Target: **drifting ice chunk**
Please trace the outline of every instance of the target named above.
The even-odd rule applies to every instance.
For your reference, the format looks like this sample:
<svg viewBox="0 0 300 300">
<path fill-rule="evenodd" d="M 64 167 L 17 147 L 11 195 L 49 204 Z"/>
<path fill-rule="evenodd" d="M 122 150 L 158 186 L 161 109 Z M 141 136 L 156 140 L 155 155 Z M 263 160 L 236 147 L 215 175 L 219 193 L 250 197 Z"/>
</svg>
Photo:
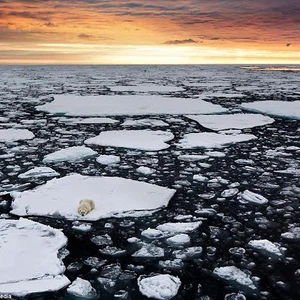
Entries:
<svg viewBox="0 0 300 300">
<path fill-rule="evenodd" d="M 300 241 L 300 227 L 294 227 L 292 228 L 287 232 L 280 235 L 282 236 L 282 237 L 289 240 L 293 240 Z"/>
<path fill-rule="evenodd" d="M 245 190 L 244 192 L 239 195 L 240 199 L 240 202 L 245 203 L 249 203 L 264 204 L 268 203 L 268 199 L 267 199 L 261 195 L 255 193 L 248 190 Z"/>
<path fill-rule="evenodd" d="M 85 140 L 85 144 L 91 145 L 107 146 L 138 149 L 149 151 L 157 151 L 165 149 L 171 146 L 165 143 L 166 142 L 172 140 L 174 137 L 173 133 L 161 131 L 139 130 L 118 130 L 116 131 L 107 131 L 101 132 L 98 136 Z"/>
<path fill-rule="evenodd" d="M 111 155 L 101 155 L 95 160 L 99 163 L 103 165 L 119 164 L 118 163 L 120 162 L 120 158 L 119 156 Z"/>
<path fill-rule="evenodd" d="M 202 222 L 200 221 L 196 222 L 180 223 L 165 223 L 158 226 L 155 228 L 163 232 L 167 232 L 171 234 L 188 233 L 192 232 L 198 229 Z"/>
<path fill-rule="evenodd" d="M 67 239 L 61 231 L 39 223 L 21 218 L 20 220 L 0 220 L 0 255 L 1 259 L 0 270 L 0 294 L 8 294 L 21 297 L 31 293 L 50 291 L 55 291 L 64 287 L 70 283 L 68 279 L 62 274 L 65 268 L 62 262 L 58 257 L 58 250 L 66 245 Z"/>
<path fill-rule="evenodd" d="M 241 104 L 241 108 L 248 111 L 257 112 L 263 113 L 268 115 L 286 118 L 300 120 L 300 101 L 294 101 L 290 102 L 286 101 L 273 101 L 269 100 L 271 101 L 258 101 L 250 103 L 243 103 Z"/>
<path fill-rule="evenodd" d="M 185 249 L 173 251 L 173 255 L 176 259 L 189 260 L 193 259 L 198 258 L 202 255 L 202 252 L 203 250 L 201 246 L 196 246 L 192 247 L 189 247 Z"/>
<path fill-rule="evenodd" d="M 142 166 L 138 168 L 135 170 L 139 173 L 146 175 L 150 175 L 154 173 L 155 171 L 155 170 L 148 167 L 146 167 Z"/>
<path fill-rule="evenodd" d="M 163 232 L 159 230 L 155 229 L 154 229 L 149 228 L 141 232 L 141 235 L 149 239 L 156 239 L 163 238 L 165 236 Z"/>
<path fill-rule="evenodd" d="M 213 272 L 214 274 L 223 279 L 230 282 L 235 283 L 241 286 L 244 286 L 253 290 L 256 290 L 256 287 L 253 282 L 249 275 L 234 266 L 226 266 L 228 267 L 223 267 L 215 268 Z"/>
<path fill-rule="evenodd" d="M 179 92 L 185 90 L 181 87 L 173 86 L 163 86 L 148 84 L 141 84 L 137 86 L 115 86 L 109 87 L 111 91 L 116 92 L 155 92 L 166 93 Z"/>
<path fill-rule="evenodd" d="M 79 278 L 78 278 L 74 281 L 73 281 L 71 285 L 67 288 L 67 292 L 72 295 L 76 297 L 80 297 L 82 299 L 91 299 L 95 298 L 97 294 L 96 291 L 91 285 L 89 281 Z"/>
<path fill-rule="evenodd" d="M 87 118 L 83 119 L 71 119 L 71 123 L 78 124 L 112 124 L 119 123 L 119 121 L 109 118 Z M 67 123 L 68 120 L 69 119 L 65 119 Z"/>
<path fill-rule="evenodd" d="M 281 252 L 279 247 L 273 243 L 268 240 L 264 239 L 262 240 L 255 240 L 251 241 L 248 243 L 249 245 L 250 246 L 258 251 L 262 252 L 264 254 L 268 254 L 272 256 L 281 257 L 283 256 L 282 252 Z"/>
<path fill-rule="evenodd" d="M 182 155 L 178 156 L 178 159 L 184 161 L 189 162 L 193 162 L 201 160 L 207 159 L 210 157 L 207 155 L 190 155 L 186 154 L 188 155 Z"/>
<path fill-rule="evenodd" d="M 144 244 L 142 248 L 134 253 L 132 256 L 138 258 L 159 258 L 164 257 L 164 249 L 151 244 Z"/>
<path fill-rule="evenodd" d="M 123 212 L 138 210 L 152 210 L 166 206 L 176 191 L 155 185 L 123 178 L 111 177 L 83 176 L 78 174 L 74 174 L 58 179 L 53 179 L 42 185 L 32 190 L 12 193 L 14 200 L 12 213 L 20 216 L 31 215 L 48 216 L 55 217 L 60 216 L 72 220 L 80 219 L 94 221 L 103 218 L 113 216 L 124 216 Z M 77 211 L 80 199 L 92 199 L 95 204 L 95 208 L 85 216 L 79 215 Z M 131 216 L 139 215 L 139 211 L 130 213 Z"/>
<path fill-rule="evenodd" d="M 199 99 L 175 98 L 166 97 L 158 95 L 134 95 L 118 96 L 112 95 L 90 96 L 62 95 L 55 95 L 55 100 L 51 102 L 37 107 L 37 110 L 45 111 L 54 114 L 64 114 L 72 116 L 105 116 L 128 115 L 153 115 L 166 114 L 170 115 L 175 114 L 202 114 L 223 113 L 228 110 L 218 105 L 212 104 Z"/>
<path fill-rule="evenodd" d="M 191 134 L 186 134 L 183 139 L 179 141 L 179 147 L 184 148 L 182 149 L 203 148 L 220 148 L 232 144 L 240 142 L 248 141 L 254 139 L 258 139 L 253 135 L 249 134 L 231 135 L 226 135 L 214 133 L 189 133 Z"/>
<path fill-rule="evenodd" d="M 275 120 L 269 117 L 263 115 L 257 114 L 230 114 L 228 115 L 192 115 L 186 116 L 189 118 L 197 122 L 204 127 L 213 130 L 217 131 L 231 129 L 239 129 L 252 128 L 258 126 L 263 126 L 268 124 L 272 124 Z"/>
<path fill-rule="evenodd" d="M 83 146 L 73 146 L 75 147 L 71 147 L 57 151 L 53 153 L 46 155 L 43 160 L 43 163 L 47 163 L 66 162 L 64 161 L 70 162 L 81 161 L 89 157 L 97 155 L 97 152 L 87 147 Z"/>
<path fill-rule="evenodd" d="M 30 131 L 26 129 L 0 129 L 0 142 L 12 142 L 20 140 L 29 140 L 34 138 L 35 137 L 33 133 Z"/>
<path fill-rule="evenodd" d="M 185 234 L 178 234 L 174 236 L 167 239 L 166 241 L 168 245 L 175 247 L 179 247 L 184 246 L 190 243 L 190 239 L 189 235 Z"/>
<path fill-rule="evenodd" d="M 141 276 L 138 280 L 138 284 L 140 292 L 145 296 L 149 298 L 152 298 L 162 300 L 168 300 L 172 298 L 177 295 L 181 283 L 180 279 L 174 276 L 170 275 L 162 274 L 164 275 L 157 275 L 152 277 L 144 278 Z"/>
<path fill-rule="evenodd" d="M 169 126 L 169 124 L 161 120 L 153 119 L 140 119 L 136 120 L 132 119 L 129 119 L 125 121 L 121 126 L 146 126 L 153 127 L 157 126 L 161 127 L 165 127 Z"/>
<path fill-rule="evenodd" d="M 22 179 L 33 178 L 50 177 L 55 177 L 61 175 L 51 168 L 47 167 L 36 167 L 26 172 L 19 175 L 18 177 Z"/>
</svg>

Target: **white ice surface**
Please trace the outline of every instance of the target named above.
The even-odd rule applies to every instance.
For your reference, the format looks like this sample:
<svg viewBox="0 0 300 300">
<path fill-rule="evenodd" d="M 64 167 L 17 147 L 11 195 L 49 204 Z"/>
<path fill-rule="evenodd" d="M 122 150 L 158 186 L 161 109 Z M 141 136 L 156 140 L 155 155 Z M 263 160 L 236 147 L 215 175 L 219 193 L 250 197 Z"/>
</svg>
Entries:
<svg viewBox="0 0 300 300">
<path fill-rule="evenodd" d="M 115 131 L 107 131 L 101 132 L 98 136 L 85 140 L 84 144 L 91 145 L 108 146 L 117 147 L 138 149 L 142 150 L 151 151 L 157 151 L 165 149 L 170 146 L 164 142 L 171 141 L 174 137 L 173 133 L 161 131 L 139 130 L 117 130 Z"/>
<path fill-rule="evenodd" d="M 278 257 L 282 257 L 283 254 L 282 253 L 280 250 L 279 246 L 273 243 L 268 240 L 264 239 L 260 240 L 251 240 L 248 244 L 255 249 L 264 253 L 269 253 L 267 254 L 273 255 Z"/>
<path fill-rule="evenodd" d="M 284 118 L 295 119 L 300 120 L 300 100 L 291 102 L 289 101 L 278 101 L 271 100 L 267 101 L 258 101 L 250 103 L 242 103 L 241 105 L 241 109 L 253 112 L 258 112 L 273 116 L 281 117 Z"/>
<path fill-rule="evenodd" d="M 0 142 L 11 142 L 21 140 L 29 140 L 34 138 L 35 137 L 33 133 L 30 131 L 26 129 L 0 129 Z"/>
<path fill-rule="evenodd" d="M 252 280 L 249 275 L 234 266 L 225 266 L 227 267 L 223 267 L 215 268 L 213 272 L 214 274 L 223 279 L 231 282 L 235 282 L 240 285 L 245 286 L 251 289 L 255 290 L 256 288 Z"/>
<path fill-rule="evenodd" d="M 268 199 L 263 196 L 256 193 L 252 192 L 248 190 L 246 190 L 239 195 L 240 199 L 240 202 L 245 203 L 252 203 L 259 204 L 259 205 L 268 203 Z"/>
<path fill-rule="evenodd" d="M 89 281 L 82 279 L 78 277 L 72 283 L 67 289 L 67 292 L 72 295 L 76 297 L 81 297 L 81 299 L 91 299 L 95 298 L 97 294 L 96 291 L 91 285 Z"/>
<path fill-rule="evenodd" d="M 66 118 L 64 117 L 59 121 L 68 124 L 113 124 L 118 123 L 120 122 L 111 118 L 100 117 L 88 118 Z"/>
<path fill-rule="evenodd" d="M 219 105 L 215 105 L 199 99 L 175 98 L 165 97 L 158 95 L 128 95 L 124 96 L 114 95 L 88 96 L 82 96 L 67 94 L 62 95 L 55 95 L 55 100 L 51 102 L 37 107 L 38 110 L 45 111 L 54 114 L 63 114 L 71 116 L 103 116 L 126 115 L 142 115 L 165 114 L 204 114 L 223 113 L 228 110 Z"/>
<path fill-rule="evenodd" d="M 0 268 L 0 294 L 9 294 L 17 296 L 24 296 L 30 293 L 38 292 L 53 291 L 63 288 L 71 282 L 63 275 L 65 268 L 62 262 L 58 257 L 58 250 L 66 245 L 67 239 L 61 231 L 41 224 L 33 221 L 21 218 L 20 220 L 0 220 L 0 255 L 1 259 Z"/>
<path fill-rule="evenodd" d="M 43 163 L 50 163 L 63 162 L 67 161 L 68 162 L 72 162 L 81 161 L 89 157 L 97 155 L 97 152 L 93 150 L 90 148 L 83 146 L 75 146 L 60 150 L 50 154 L 46 155 L 43 160 Z"/>
<path fill-rule="evenodd" d="M 197 230 L 202 223 L 203 222 L 199 221 L 197 222 L 189 222 L 185 223 L 181 222 L 175 223 L 165 223 L 157 226 L 156 229 L 161 231 L 163 232 L 167 232 L 171 234 L 189 233 L 194 231 Z"/>
<path fill-rule="evenodd" d="M 60 174 L 51 168 L 47 167 L 34 167 L 26 172 L 19 175 L 18 177 L 22 179 L 32 178 L 49 177 L 55 177 L 60 175 Z"/>
<path fill-rule="evenodd" d="M 101 155 L 95 160 L 99 163 L 103 165 L 105 165 L 118 164 L 120 161 L 120 157 L 115 155 Z"/>
<path fill-rule="evenodd" d="M 128 119 L 124 121 L 125 122 L 120 125 L 123 126 L 143 126 L 154 127 L 156 126 L 165 127 L 169 126 L 169 124 L 161 120 L 153 119 L 138 119 L 136 120 L 132 119 Z"/>
<path fill-rule="evenodd" d="M 140 84 L 137 86 L 113 86 L 109 87 L 111 91 L 116 92 L 143 92 L 141 93 L 153 92 L 166 93 L 179 92 L 184 90 L 182 87 L 172 86 L 155 85 L 151 84 Z"/>
<path fill-rule="evenodd" d="M 186 134 L 179 142 L 179 147 L 184 149 L 201 148 L 218 148 L 227 146 L 235 143 L 248 141 L 254 139 L 258 139 L 254 135 L 250 134 L 230 135 L 226 135 L 215 133 L 207 133 L 194 133 Z"/>
<path fill-rule="evenodd" d="M 150 277 L 145 278 L 141 277 L 138 278 L 138 284 L 140 292 L 145 296 L 149 298 L 163 300 L 168 300 L 172 298 L 177 295 L 181 282 L 179 278 L 171 275 L 163 274 L 162 275 L 158 275 Z"/>
<path fill-rule="evenodd" d="M 231 129 L 239 129 L 252 128 L 257 126 L 261 126 L 273 123 L 275 120 L 267 116 L 259 114 L 229 114 L 225 115 L 188 115 L 187 117 L 197 122 L 204 127 L 212 130 L 217 131 Z"/>
<path fill-rule="evenodd" d="M 72 220 L 80 219 L 93 221 L 102 218 L 113 216 L 122 216 L 127 214 L 125 212 L 132 211 L 130 216 L 140 215 L 140 211 L 149 211 L 166 206 L 174 194 L 175 190 L 155 185 L 123 178 L 113 177 L 83 176 L 78 174 L 74 174 L 58 179 L 53 179 L 42 185 L 32 190 L 12 193 L 14 199 L 11 213 L 22 216 L 31 215 L 35 215 L 56 217 L 60 216 Z M 95 204 L 95 209 L 83 217 L 77 213 L 78 206 L 81 199 L 92 199 Z"/>
</svg>

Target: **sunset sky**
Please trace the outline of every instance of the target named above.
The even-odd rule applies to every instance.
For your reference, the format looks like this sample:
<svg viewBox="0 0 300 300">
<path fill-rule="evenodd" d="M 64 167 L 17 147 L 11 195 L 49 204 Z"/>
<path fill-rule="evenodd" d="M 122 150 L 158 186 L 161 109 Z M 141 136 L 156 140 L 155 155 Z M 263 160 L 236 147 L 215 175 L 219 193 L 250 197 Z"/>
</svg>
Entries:
<svg viewBox="0 0 300 300">
<path fill-rule="evenodd" d="M 300 0 L 209 0 L 188 1 L 163 0 L 145 1 L 137 0 L 129 1 L 89 0 L 33 1 L 21 0 L 17 1 L 0 0 L 0 63 L 29 64 L 194 64 L 226 63 L 247 64 L 255 63 L 292 64 L 300 63 Z"/>
</svg>

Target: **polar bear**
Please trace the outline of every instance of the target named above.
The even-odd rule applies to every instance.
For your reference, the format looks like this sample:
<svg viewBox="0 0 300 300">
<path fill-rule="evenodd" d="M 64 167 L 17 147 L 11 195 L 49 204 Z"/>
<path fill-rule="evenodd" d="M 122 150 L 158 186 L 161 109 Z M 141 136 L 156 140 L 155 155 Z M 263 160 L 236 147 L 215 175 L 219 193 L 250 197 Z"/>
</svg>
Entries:
<svg viewBox="0 0 300 300">
<path fill-rule="evenodd" d="M 93 200 L 87 199 L 81 199 L 79 203 L 78 212 L 81 216 L 85 216 L 86 215 L 90 212 L 95 208 L 95 204 Z"/>
</svg>

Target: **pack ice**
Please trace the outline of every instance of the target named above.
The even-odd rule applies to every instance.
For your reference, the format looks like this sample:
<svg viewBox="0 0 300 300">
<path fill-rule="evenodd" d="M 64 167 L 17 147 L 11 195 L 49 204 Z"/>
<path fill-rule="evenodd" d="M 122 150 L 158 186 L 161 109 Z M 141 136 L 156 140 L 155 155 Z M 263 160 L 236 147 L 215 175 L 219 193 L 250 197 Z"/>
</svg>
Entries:
<svg viewBox="0 0 300 300">
<path fill-rule="evenodd" d="M 0 294 L 7 294 L 20 297 L 32 293 L 51 291 L 57 291 L 67 286 L 70 282 L 63 274 L 65 268 L 63 262 L 58 257 L 58 250 L 66 245 L 67 239 L 61 231 L 41 224 L 33 221 L 21 218 L 20 220 L 0 220 L 0 255 L 1 259 L 0 270 Z"/>
<path fill-rule="evenodd" d="M 105 217 L 116 216 L 123 217 L 125 212 L 132 211 L 149 211 L 166 206 L 174 194 L 175 190 L 129 179 L 114 177 L 85 176 L 77 174 L 74 174 L 57 179 L 53 179 L 35 189 L 22 192 L 17 192 L 11 193 L 14 199 L 11 213 L 21 216 L 34 215 L 56 217 L 62 217 L 72 220 L 77 220 L 77 219 L 94 221 Z M 77 213 L 78 206 L 81 199 L 90 199 L 94 201 L 96 207 L 90 213 L 83 217 Z M 132 212 L 130 216 L 138 215 L 139 212 Z"/>
</svg>

